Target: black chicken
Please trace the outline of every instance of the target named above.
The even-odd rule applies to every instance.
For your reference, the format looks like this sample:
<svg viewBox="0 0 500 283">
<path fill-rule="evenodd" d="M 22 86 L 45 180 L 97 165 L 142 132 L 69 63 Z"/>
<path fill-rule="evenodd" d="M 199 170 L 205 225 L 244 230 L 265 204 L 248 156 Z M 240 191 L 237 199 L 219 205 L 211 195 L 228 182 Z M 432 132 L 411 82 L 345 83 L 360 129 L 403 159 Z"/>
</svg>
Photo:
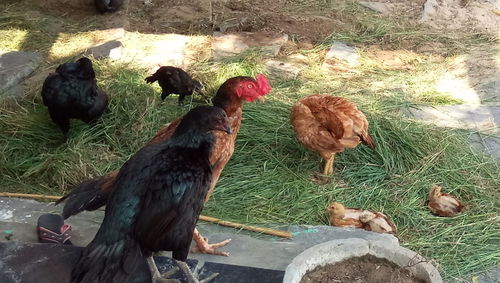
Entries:
<svg viewBox="0 0 500 283">
<path fill-rule="evenodd" d="M 210 152 L 216 140 L 212 130 L 231 132 L 228 118 L 223 109 L 212 106 L 199 106 L 186 114 L 170 139 L 160 143 L 146 146 L 139 151 L 126 162 L 121 169 L 114 184 L 114 188 L 106 207 L 104 220 L 94 239 L 84 250 L 76 266 L 72 272 L 72 282 L 124 282 L 133 272 L 135 268 L 143 257 L 148 257 L 153 278 L 160 280 L 159 273 L 151 257 L 153 253 L 161 250 L 172 251 L 172 256 L 191 281 L 197 281 L 185 263 L 189 250 L 193 232 L 203 205 L 211 180 L 211 166 L 209 160 Z"/>
<path fill-rule="evenodd" d="M 98 12 L 103 13 L 110 12 L 114 12 L 118 10 L 122 5 L 123 4 L 123 0 L 94 0 L 95 5 Z"/>
<path fill-rule="evenodd" d="M 51 118 L 59 127 L 62 131 L 66 140 L 70 125 L 69 119 L 78 119 L 88 123 L 94 122 L 99 119 L 105 110 L 108 103 L 108 97 L 106 93 L 97 87 L 95 76 L 91 61 L 87 58 L 83 57 L 74 63 L 67 63 L 59 65 L 55 73 L 49 75 L 45 80 L 43 85 L 41 94 L 43 99 L 43 103 L 47 106 Z"/>
<path fill-rule="evenodd" d="M 145 79 L 147 83 L 153 83 L 157 80 L 162 89 L 161 99 L 164 100 L 168 95 L 173 94 L 179 94 L 178 102 L 180 106 L 187 95 L 192 95 L 194 91 L 195 91 L 201 94 L 201 90 L 203 86 L 199 81 L 193 80 L 189 74 L 183 70 L 179 68 L 170 66 L 162 66 L 152 75 Z"/>
</svg>

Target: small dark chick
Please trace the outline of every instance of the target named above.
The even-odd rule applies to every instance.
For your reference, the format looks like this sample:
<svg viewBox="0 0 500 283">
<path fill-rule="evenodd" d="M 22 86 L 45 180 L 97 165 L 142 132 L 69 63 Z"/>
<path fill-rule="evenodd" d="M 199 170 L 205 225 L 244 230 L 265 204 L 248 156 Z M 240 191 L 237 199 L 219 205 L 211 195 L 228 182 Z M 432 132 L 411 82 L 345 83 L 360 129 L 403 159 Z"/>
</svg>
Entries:
<svg viewBox="0 0 500 283">
<path fill-rule="evenodd" d="M 228 117 L 222 108 L 211 106 L 199 106 L 187 113 L 179 124 L 171 138 L 162 142 L 144 147 L 128 160 L 120 170 L 114 183 L 112 192 L 106 207 L 104 219 L 94 239 L 83 251 L 80 258 L 72 271 L 71 282 L 126 282 L 142 259 L 148 258 L 154 282 L 165 280 L 161 277 L 151 256 L 157 251 L 172 251 L 172 256 L 191 282 L 198 282 L 185 262 L 189 251 L 194 229 L 202 209 L 205 198 L 210 187 L 212 170 L 209 158 L 216 139 L 212 131 L 223 131 L 230 134 L 231 130 Z"/>
<path fill-rule="evenodd" d="M 193 80 L 189 74 L 183 70 L 179 68 L 170 66 L 162 66 L 152 75 L 146 78 L 145 81 L 148 83 L 158 82 L 162 89 L 161 99 L 164 100 L 168 95 L 173 94 L 179 94 L 178 102 L 182 106 L 185 96 L 192 95 L 194 91 L 198 92 L 200 95 L 203 85 L 199 81 Z"/>
<path fill-rule="evenodd" d="M 123 4 L 123 0 L 94 0 L 94 1 L 97 11 L 103 14 L 107 12 L 114 12 L 118 10 L 122 5 Z"/>
<path fill-rule="evenodd" d="M 63 133 L 66 140 L 70 125 L 69 119 L 78 119 L 88 123 L 94 122 L 100 118 L 106 108 L 108 101 L 108 97 L 106 93 L 97 87 L 94 71 L 90 60 L 84 57 L 73 63 L 67 63 L 59 65 L 55 73 L 50 74 L 45 80 L 43 85 L 41 94 L 43 99 L 43 103 L 47 106 L 51 119 L 57 124 Z"/>
</svg>

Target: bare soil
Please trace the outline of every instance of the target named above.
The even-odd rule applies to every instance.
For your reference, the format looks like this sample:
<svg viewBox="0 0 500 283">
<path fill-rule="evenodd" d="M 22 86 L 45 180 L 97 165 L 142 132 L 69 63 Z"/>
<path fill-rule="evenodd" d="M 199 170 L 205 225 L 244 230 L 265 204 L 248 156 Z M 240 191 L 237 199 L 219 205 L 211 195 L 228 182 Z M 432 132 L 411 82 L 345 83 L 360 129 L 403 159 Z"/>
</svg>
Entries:
<svg viewBox="0 0 500 283">
<path fill-rule="evenodd" d="M 339 263 L 322 266 L 318 267 L 311 271 L 305 274 L 300 282 L 303 283 L 358 283 L 424 283 L 426 282 L 411 275 L 407 269 L 402 268 L 391 262 L 385 259 L 378 258 L 371 255 L 366 255 L 362 257 L 352 258 Z"/>
<path fill-rule="evenodd" d="M 190 1 L 168 0 L 153 0 L 151 5 L 146 5 L 140 0 L 129 0 L 129 16 L 132 29 L 145 33 L 175 33 L 212 35 L 213 31 L 231 32 L 248 31 L 246 32 L 260 31 L 284 32 L 295 38 L 315 42 L 346 26 L 352 21 L 345 19 L 353 16 L 348 13 L 334 12 L 329 9 L 322 9 L 322 5 L 317 2 L 310 4 L 306 4 L 301 1 L 293 1 L 279 0 L 275 1 L 259 0 L 250 1 L 232 0 L 196 0 Z"/>
</svg>

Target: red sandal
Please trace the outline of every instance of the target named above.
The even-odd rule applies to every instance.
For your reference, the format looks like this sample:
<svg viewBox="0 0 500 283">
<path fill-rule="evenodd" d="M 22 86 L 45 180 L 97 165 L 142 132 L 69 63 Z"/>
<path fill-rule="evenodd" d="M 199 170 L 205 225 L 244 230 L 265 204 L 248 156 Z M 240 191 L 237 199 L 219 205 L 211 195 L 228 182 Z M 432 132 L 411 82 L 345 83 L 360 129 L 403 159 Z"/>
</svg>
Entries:
<svg viewBox="0 0 500 283">
<path fill-rule="evenodd" d="M 37 229 L 39 241 L 41 243 L 54 243 L 61 244 L 72 245 L 70 240 L 71 236 L 69 232 L 71 230 L 71 226 L 68 224 L 64 224 L 64 220 L 61 215 L 53 214 L 43 214 L 38 219 Z"/>
</svg>

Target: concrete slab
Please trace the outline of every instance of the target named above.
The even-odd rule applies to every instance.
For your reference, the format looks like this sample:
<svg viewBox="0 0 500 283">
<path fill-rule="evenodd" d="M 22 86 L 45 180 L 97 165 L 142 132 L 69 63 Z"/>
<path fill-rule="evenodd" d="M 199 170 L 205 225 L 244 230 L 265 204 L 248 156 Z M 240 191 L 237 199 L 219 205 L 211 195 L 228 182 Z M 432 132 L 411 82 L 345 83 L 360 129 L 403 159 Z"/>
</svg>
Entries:
<svg viewBox="0 0 500 283">
<path fill-rule="evenodd" d="M 498 132 L 500 124 L 500 106 L 489 106 L 469 104 L 462 104 L 460 105 L 453 105 L 437 106 L 433 107 L 429 106 L 420 106 L 417 108 L 411 108 L 407 109 L 405 114 L 409 116 L 427 123 L 433 124 L 439 127 L 457 128 L 491 132 Z"/>
<path fill-rule="evenodd" d="M 70 273 L 79 257 L 82 249 L 81 247 L 63 245 L 49 244 L 17 243 L 14 242 L 10 243 L 0 243 L 0 278 L 0 282 L 5 283 L 64 283 L 69 282 Z M 216 283 L 266 283 L 281 282 L 283 277 L 283 271 L 264 269 L 260 269 L 205 262 L 201 262 L 196 260 L 186 260 L 192 271 L 197 267 L 200 271 L 200 279 L 204 279 L 214 273 L 220 274 L 215 279 L 209 282 Z M 151 282 L 150 272 L 145 260 L 141 260 L 132 276 L 122 283 L 140 283 Z M 178 265 L 171 258 L 161 257 L 155 257 L 156 264 L 160 272 L 167 272 Z M 186 278 L 182 272 L 178 271 L 170 276 L 171 279 L 183 280 L 180 282 L 187 282 Z"/>
<path fill-rule="evenodd" d="M 278 229 L 290 231 L 295 235 L 290 240 L 231 228 L 200 221 L 197 227 L 204 236 L 208 238 L 211 243 L 231 238 L 232 242 L 220 249 L 230 253 L 229 257 L 216 256 L 191 253 L 189 258 L 205 261 L 269 269 L 284 270 L 293 258 L 311 246 L 332 240 L 352 238 L 358 238 L 373 241 L 379 240 L 398 245 L 398 239 L 388 234 L 380 234 L 358 229 L 341 228 L 326 226 L 301 226 L 261 225 Z M 10 198 L 0 198 L 0 233 L 3 233 L 0 242 L 12 241 L 27 242 L 37 242 L 36 223 L 39 216 L 45 213 L 59 213 L 62 208 L 54 206 L 53 203 L 35 201 L 26 199 Z M 98 229 L 103 217 L 103 211 L 81 213 L 65 221 L 72 225 L 71 240 L 75 246 L 86 246 L 93 238 Z M 5 238 L 7 230 L 12 230 L 12 235 L 9 241 Z M 161 255 L 170 256 L 170 253 L 161 253 Z"/>
<path fill-rule="evenodd" d="M 479 151 L 483 152 L 485 154 L 490 156 L 499 161 L 500 161 L 500 135 L 488 135 L 481 133 L 475 133 L 469 136 L 469 141 L 473 147 Z"/>
</svg>

